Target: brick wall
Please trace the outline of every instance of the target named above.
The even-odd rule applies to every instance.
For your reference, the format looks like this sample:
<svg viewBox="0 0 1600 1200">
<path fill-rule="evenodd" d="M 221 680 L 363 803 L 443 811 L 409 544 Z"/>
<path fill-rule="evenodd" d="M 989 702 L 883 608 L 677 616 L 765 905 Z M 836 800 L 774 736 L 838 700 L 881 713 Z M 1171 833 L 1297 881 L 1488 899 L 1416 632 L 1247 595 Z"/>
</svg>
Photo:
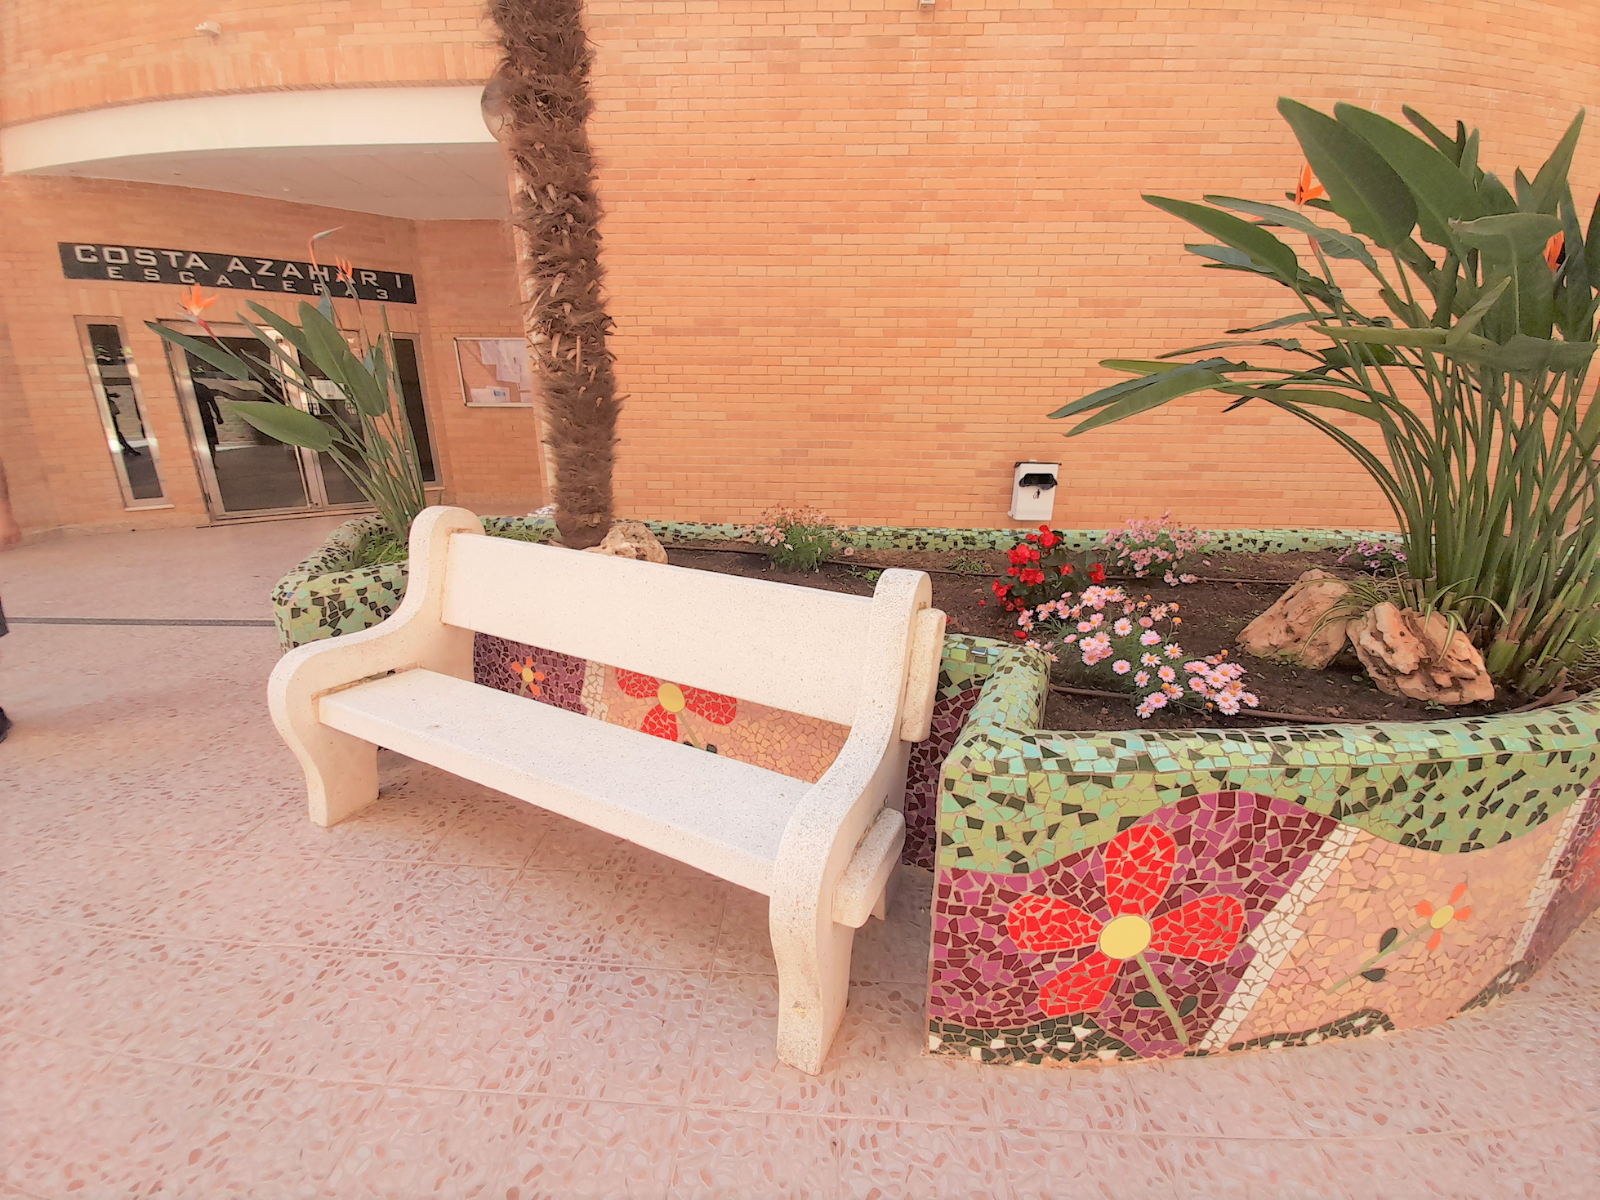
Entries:
<svg viewBox="0 0 1600 1200">
<path fill-rule="evenodd" d="M 56 114 L 149 99 L 286 88 L 471 82 L 484 80 L 494 64 L 493 36 L 477 0 L 73 0 L 9 0 L 0 7 L 0 123 L 13 123 Z M 197 24 L 213 20 L 223 28 L 218 38 L 195 32 Z"/>
<path fill-rule="evenodd" d="M 0 344 L 0 453 L 12 477 L 20 516 L 27 527 L 144 527 L 205 524 L 207 514 L 183 416 L 162 343 L 143 322 L 178 316 L 178 286 L 63 280 L 56 243 L 82 241 L 234 252 L 304 260 L 309 234 L 342 224 L 340 233 L 321 245 L 323 258 L 340 251 L 360 265 L 417 274 L 419 304 L 388 307 L 393 330 L 418 337 L 429 423 L 446 481 L 464 481 L 467 496 L 524 511 L 544 502 L 540 477 L 509 466 L 518 438 L 536 465 L 538 456 L 531 414 L 464 409 L 450 339 L 458 335 L 518 336 L 514 273 L 504 228 L 496 222 L 414 222 L 189 189 L 106 181 L 0 177 L 0 276 L 6 280 L 0 307 L 20 387 L 6 388 L 4 346 Z M 159 442 L 164 483 L 173 508 L 125 512 L 74 323 L 76 315 L 119 318 L 139 372 L 148 427 Z M 245 310 L 243 300 L 224 293 L 207 317 L 220 323 Z M 265 292 L 252 298 L 291 316 L 297 300 Z M 341 323 L 354 326 L 354 302 L 338 301 Z"/>
<path fill-rule="evenodd" d="M 1280 4 L 1170 0 L 1133 5 L 943 0 L 927 15 L 911 1 L 594 0 L 589 11 L 598 49 L 593 137 L 603 161 L 606 249 L 626 410 L 617 497 L 626 510 L 665 517 L 730 519 L 782 500 L 810 501 L 855 521 L 968 525 L 1004 524 L 1012 462 L 1035 457 L 1067 464 L 1056 523 L 1088 527 L 1165 509 L 1213 525 L 1390 525 L 1388 508 L 1349 458 L 1317 434 L 1252 405 L 1222 418 L 1219 398 L 1197 398 L 1069 443 L 1044 413 L 1117 377 L 1095 364 L 1210 341 L 1226 329 L 1295 310 L 1289 294 L 1239 275 L 1203 270 L 1181 245 L 1205 239 L 1138 199 L 1142 191 L 1196 199 L 1210 191 L 1274 200 L 1292 185 L 1303 160 L 1273 105 L 1281 93 L 1324 107 L 1345 99 L 1396 116 L 1408 101 L 1444 124 L 1459 115 L 1482 127 L 1486 164 L 1509 180 L 1514 166 L 1537 167 L 1600 77 L 1600 24 L 1566 3 L 1411 3 L 1341 0 Z M 1590 131 L 1573 177 L 1581 202 L 1592 204 L 1600 173 L 1600 138 Z"/>
<path fill-rule="evenodd" d="M 1187 228 L 1137 199 L 1144 190 L 1193 198 L 1212 191 L 1274 199 L 1293 183 L 1302 159 L 1272 105 L 1281 93 L 1324 107 L 1346 98 L 1394 116 L 1409 101 L 1445 124 L 1460 115 L 1483 128 L 1486 164 L 1503 175 L 1539 164 L 1600 74 L 1600 26 L 1567 3 L 1517 0 L 1419 4 L 1348 0 L 1282 5 L 1153 0 L 1140 6 L 941 0 L 930 14 L 903 0 L 593 0 L 588 15 L 597 50 L 592 137 L 600 157 L 607 269 L 624 406 L 617 483 L 619 512 L 660 518 L 738 520 L 775 501 L 809 501 L 854 522 L 1004 525 L 1012 461 L 1035 457 L 1067 464 L 1055 523 L 1090 527 L 1167 509 L 1203 525 L 1388 525 L 1382 499 L 1343 452 L 1288 418 L 1199 397 L 1070 443 L 1044 413 L 1114 377 L 1097 360 L 1177 348 L 1294 308 L 1279 288 L 1201 267 L 1181 251 Z M 105 520 L 116 497 L 69 318 L 161 291 L 64 284 L 53 259 L 56 237 L 296 251 L 305 229 L 346 221 L 351 255 L 418 273 L 430 402 L 459 404 L 449 337 L 517 328 L 505 234 L 488 223 L 409 223 L 131 185 L 0 181 L 23 235 L 0 248 L 18 284 L 7 304 L 30 414 L 63 524 Z M 494 59 L 476 6 L 337 1 L 279 6 L 134 2 L 68 23 L 34 0 L 3 6 L 5 120 L 157 96 L 216 90 L 481 79 Z M 510 510 L 537 499 L 538 451 L 529 414 L 435 408 L 447 478 L 463 502 Z M 1573 172 L 1580 203 L 1593 203 L 1600 162 L 1592 132 Z M 219 43 L 189 33 L 205 18 L 225 25 Z M 136 352 L 154 362 L 154 339 L 134 331 Z M 176 447 L 175 408 L 157 431 Z"/>
</svg>

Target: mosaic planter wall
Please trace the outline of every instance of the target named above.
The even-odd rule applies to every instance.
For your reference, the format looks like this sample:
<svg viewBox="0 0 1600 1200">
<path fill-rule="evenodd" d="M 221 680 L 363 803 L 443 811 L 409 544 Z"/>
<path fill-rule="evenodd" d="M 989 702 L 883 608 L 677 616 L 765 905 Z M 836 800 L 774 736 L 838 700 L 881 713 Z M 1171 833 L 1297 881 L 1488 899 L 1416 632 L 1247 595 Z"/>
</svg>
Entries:
<svg viewBox="0 0 1600 1200">
<path fill-rule="evenodd" d="M 1600 901 L 1600 694 L 1533 714 L 1423 723 L 1239 731 L 1138 731 L 1086 734 L 1039 731 L 1048 667 L 1037 653 L 1015 647 L 1000 654 L 945 762 L 940 782 L 929 1004 L 929 1049 L 991 1062 L 1070 1063 L 1193 1055 L 1300 1044 L 1438 1022 L 1505 994 L 1534 972 Z"/>
<path fill-rule="evenodd" d="M 405 562 L 362 567 L 350 566 L 360 541 L 383 526 L 376 514 L 351 519 L 335 529 L 317 550 L 278 581 L 270 598 L 282 649 L 286 651 L 304 643 L 359 631 L 388 618 L 404 596 L 408 568 Z M 555 531 L 552 522 L 525 518 L 485 517 L 485 529 L 549 535 Z"/>
<path fill-rule="evenodd" d="M 282 647 L 286 650 L 303 643 L 354 632 L 385 619 L 403 598 L 407 568 L 404 563 L 358 568 L 349 566 L 360 539 L 379 527 L 377 516 L 364 516 L 337 527 L 320 548 L 281 579 L 273 590 L 272 603 Z M 850 542 L 863 549 L 903 549 L 951 552 L 1009 548 L 1022 531 L 1011 529 L 881 527 L 848 527 Z M 1212 531 L 1210 549 L 1255 552 L 1277 552 L 1338 547 L 1360 540 L 1392 540 L 1395 535 L 1380 532 L 1328 529 L 1240 530 Z M 743 525 L 645 521 L 665 545 L 693 541 L 749 541 L 748 529 Z M 555 527 L 549 518 L 483 517 L 486 530 L 554 536 Z M 1088 549 L 1100 543 L 1104 530 L 1063 531 L 1068 549 Z"/>
</svg>

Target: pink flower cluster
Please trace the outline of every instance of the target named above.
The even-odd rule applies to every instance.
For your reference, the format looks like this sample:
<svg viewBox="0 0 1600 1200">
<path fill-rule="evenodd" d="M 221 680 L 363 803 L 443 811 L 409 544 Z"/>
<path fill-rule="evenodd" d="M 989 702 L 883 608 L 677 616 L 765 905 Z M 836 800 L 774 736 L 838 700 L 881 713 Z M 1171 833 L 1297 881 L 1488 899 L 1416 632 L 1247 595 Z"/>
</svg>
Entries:
<svg viewBox="0 0 1600 1200">
<path fill-rule="evenodd" d="M 1206 544 L 1210 537 L 1196 528 L 1172 522 L 1170 510 L 1158 520 L 1130 519 L 1122 528 L 1110 531 L 1102 538 L 1102 544 L 1114 554 L 1113 563 L 1123 571 L 1130 571 L 1135 578 L 1144 578 L 1159 564 L 1164 564 L 1163 580 L 1170 586 L 1199 582 L 1193 574 L 1180 574 L 1175 567 L 1182 558 Z"/>
<path fill-rule="evenodd" d="M 1226 653 L 1184 662 L 1184 651 L 1171 635 L 1182 622 L 1177 603 L 1151 604 L 1149 597 L 1136 601 L 1120 587 L 1090 586 L 1073 603 L 1069 595 L 1020 612 L 1017 636 L 1030 639 L 1025 643 L 1058 661 L 1056 650 L 1071 647 L 1083 666 L 1133 690 L 1138 714 L 1142 719 L 1171 704 L 1182 703 L 1231 714 L 1259 705 L 1257 697 L 1243 689 L 1244 667 L 1226 660 Z M 1179 662 L 1187 674 L 1187 687 L 1180 681 Z"/>
</svg>

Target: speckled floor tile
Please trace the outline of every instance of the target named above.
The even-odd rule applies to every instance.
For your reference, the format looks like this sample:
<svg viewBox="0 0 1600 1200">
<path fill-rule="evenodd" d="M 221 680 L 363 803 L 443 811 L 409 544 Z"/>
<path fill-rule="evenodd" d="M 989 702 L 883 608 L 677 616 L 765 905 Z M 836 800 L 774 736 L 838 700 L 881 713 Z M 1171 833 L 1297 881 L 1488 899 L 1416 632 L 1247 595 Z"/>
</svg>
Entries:
<svg viewBox="0 0 1600 1200">
<path fill-rule="evenodd" d="M 679 1109 L 647 1105 L 611 1104 L 592 1101 L 520 1099 L 509 1125 L 511 1149 L 498 1168 L 497 1199 L 512 1200 L 660 1200 L 668 1195 L 684 1115 Z"/>
<path fill-rule="evenodd" d="M 718 972 L 749 973 L 776 976 L 776 964 L 772 949 L 769 920 L 769 902 L 766 896 L 737 887 L 729 887 L 715 953 L 715 965 Z"/>
<path fill-rule="evenodd" d="M 329 858 L 420 862 L 428 857 L 460 817 L 463 805 L 443 773 L 412 763 L 410 770 L 380 789 L 379 798 L 373 804 L 327 830 Z"/>
<path fill-rule="evenodd" d="M 198 1131 L 233 1085 L 241 1081 L 242 1076 L 167 1063 L 145 1062 L 122 1055 L 103 1067 L 75 1097 L 58 1110 L 47 1135 L 55 1147 L 48 1163 L 42 1154 L 35 1168 L 22 1170 L 11 1176 L 24 1186 L 32 1186 L 48 1195 L 129 1196 L 173 1194 L 164 1182 L 169 1169 L 202 1147 Z"/>
<path fill-rule="evenodd" d="M 764 1197 L 786 1200 L 811 1200 L 839 1195 L 843 1134 L 834 1122 L 792 1114 L 747 1115 L 713 1110 L 687 1112 L 677 1142 L 677 1159 L 671 1195 L 685 1198 Z"/>
<path fill-rule="evenodd" d="M 481 952 L 488 926 L 502 905 L 518 875 L 517 869 L 420 863 L 392 893 L 358 943 L 362 947 L 401 951 L 473 954 Z"/>
<path fill-rule="evenodd" d="M 17 1185 L 60 1195 L 69 1182 L 63 1174 L 74 1152 L 67 1134 L 79 1096 L 86 1092 L 92 1097 L 98 1093 L 97 1079 L 113 1060 L 115 1053 L 35 1036 L 7 1029 L 0 1033 L 0 1161 L 9 1180 Z"/>
<path fill-rule="evenodd" d="M 169 988 L 152 1021 L 124 1045 L 129 1052 L 178 1061 L 269 1070 L 310 1078 L 385 1080 L 409 1051 L 411 1041 L 446 988 L 447 968 L 423 957 L 365 955 L 326 949 L 319 950 L 253 945 L 227 950 L 201 971 Z"/>
<path fill-rule="evenodd" d="M 856 933 L 852 950 L 851 981 L 915 984 L 919 990 L 925 989 L 928 971 L 930 912 L 933 881 L 932 872 L 909 866 L 900 866 L 896 872 L 893 897 L 886 920 L 869 919 Z"/>
<path fill-rule="evenodd" d="M 841 1145 L 838 1194 L 848 1200 L 888 1200 L 892 1197 L 963 1198 L 1004 1193 L 1002 1164 L 995 1130 L 982 1126 L 905 1123 L 881 1120 L 838 1122 L 836 1128 Z"/>
<path fill-rule="evenodd" d="M 903 984 L 854 984 L 830 1057 L 828 1076 L 839 1096 L 834 1110 L 851 1116 L 980 1123 L 989 1117 L 984 1079 L 971 1064 L 927 1056 L 921 1043 L 925 1026 L 925 997 L 923 987 Z"/>
<path fill-rule="evenodd" d="M 890 920 L 859 932 L 850 1008 L 819 1078 L 776 1064 L 777 993 L 764 898 L 388 753 L 380 755 L 381 799 L 333 830 L 310 825 L 295 764 L 261 711 L 265 678 L 279 655 L 268 630 L 15 628 L 6 641 L 0 688 L 17 721 L 0 772 L 0 1018 L 0 1122 L 6 1187 L 34 1197 L 426 1197 L 533 1198 L 848 1196 L 1140 1200 L 1144 1197 L 1589 1200 L 1600 1160 L 1600 915 L 1566 944 L 1542 973 L 1502 1002 L 1432 1029 L 1288 1052 L 1067 1070 L 991 1067 L 923 1053 L 927 874 L 902 870 Z M 256 614 L 262 597 L 197 558 L 166 571 L 196 595 L 229 594 L 235 607 L 172 615 Z M 279 545 L 303 522 L 202 531 L 204 536 Z M 102 586 L 87 565 L 58 589 L 76 604 Z M 257 572 L 274 577 L 310 544 Z"/>
<path fill-rule="evenodd" d="M 398 1200 L 442 1196 L 471 1200 L 502 1200 L 506 1193 L 500 1185 L 500 1167 L 512 1146 L 511 1118 L 514 1111 L 509 1098 L 484 1094 L 385 1088 L 368 1116 L 358 1124 L 338 1164 L 324 1182 L 320 1195 L 345 1200 L 374 1197 Z"/>
<path fill-rule="evenodd" d="M 156 1021 L 166 993 L 207 972 L 222 951 L 214 945 L 135 936 L 56 923 L 18 921 L 9 929 L 0 993 L 5 998 L 0 1021 L 29 1033 L 111 1050 Z"/>
<path fill-rule="evenodd" d="M 430 847 L 426 857 L 430 862 L 485 867 L 521 868 L 544 838 L 552 818 L 547 812 L 525 802 L 470 785 L 464 785 L 470 790 L 461 798 L 459 815 L 439 841 Z"/>
<path fill-rule="evenodd" d="M 1108 1200 L 1171 1200 L 1176 1196 L 1206 1196 L 1206 1192 L 1180 1185 L 1175 1167 L 1162 1156 L 1158 1142 L 1136 1136 L 1087 1133 L 1071 1130 L 1000 1126 L 995 1131 L 1005 1177 L 998 1183 L 1016 1200 L 1078 1200 L 1093 1197 Z"/>
<path fill-rule="evenodd" d="M 712 878 L 630 873 L 547 871 L 529 868 L 523 871 L 485 932 L 482 953 L 499 956 L 611 962 L 699 970 L 710 969 L 728 885 Z"/>
<path fill-rule="evenodd" d="M 637 872 L 706 877 L 695 868 L 656 853 L 635 843 L 551 813 L 526 865 L 533 868 L 613 872 Z"/>
<path fill-rule="evenodd" d="M 681 1065 L 690 1061 L 702 1023 L 702 1010 L 709 987 L 708 975 L 653 969 L 588 966 L 574 974 L 557 1021 L 563 1032 L 555 1054 L 551 1089 L 559 1095 L 635 1103 L 676 1104 L 683 1097 L 686 1081 Z"/>
<path fill-rule="evenodd" d="M 567 1036 L 562 1020 L 573 968 L 548 963 L 496 960 L 467 960 L 455 964 L 433 1010 L 394 1069 L 394 1080 L 408 1084 L 492 1091 L 549 1093 L 553 1088 L 555 1059 Z"/>
<path fill-rule="evenodd" d="M 840 1086 L 836 1071 L 828 1066 L 821 1076 L 812 1077 L 776 1061 L 775 1048 L 778 1008 L 776 979 L 759 975 L 716 975 L 707 988 L 699 1034 L 688 1067 L 684 1102 L 697 1107 L 756 1113 L 781 1112 L 819 1114 L 838 1110 Z"/>
</svg>

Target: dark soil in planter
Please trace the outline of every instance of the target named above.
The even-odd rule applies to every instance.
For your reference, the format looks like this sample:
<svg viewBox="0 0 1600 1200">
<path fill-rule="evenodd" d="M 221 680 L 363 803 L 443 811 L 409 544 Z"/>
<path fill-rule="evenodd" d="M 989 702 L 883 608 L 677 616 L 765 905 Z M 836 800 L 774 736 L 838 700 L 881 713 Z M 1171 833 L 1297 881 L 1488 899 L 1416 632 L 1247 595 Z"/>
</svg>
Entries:
<svg viewBox="0 0 1600 1200">
<path fill-rule="evenodd" d="M 1501 695 L 1495 702 L 1446 710 L 1384 695 L 1372 684 L 1348 646 L 1327 670 L 1313 671 L 1241 655 L 1233 646 L 1237 633 L 1277 598 L 1303 572 L 1314 567 L 1346 575 L 1353 574 L 1337 565 L 1338 551 L 1269 554 L 1216 552 L 1184 565 L 1204 582 L 1170 589 L 1159 578 L 1107 580 L 1135 594 L 1179 603 L 1183 623 L 1179 639 L 1188 654 L 1198 657 L 1226 650 L 1247 668 L 1246 687 L 1259 698 L 1261 710 L 1298 714 L 1332 724 L 1398 720 L 1435 721 L 1451 717 L 1481 716 L 1518 707 L 1526 698 Z M 1004 552 L 861 551 L 861 562 L 827 563 L 816 572 L 788 573 L 775 570 L 761 551 L 737 552 L 703 543 L 701 548 L 669 547 L 669 559 L 675 565 L 870 596 L 879 566 L 900 566 L 929 571 L 933 582 L 934 604 L 949 614 L 949 631 L 1014 641 L 1015 617 L 995 603 L 989 583 L 1005 569 Z M 1286 723 L 1248 710 L 1236 717 L 1190 709 L 1164 710 L 1141 722 L 1130 699 L 1074 696 L 1051 691 L 1043 727 L 1062 730 L 1113 730 L 1129 728 L 1252 728 Z M 1074 675 L 1073 662 L 1063 653 L 1053 672 L 1053 684 L 1111 690 L 1105 678 Z M 950 570 L 976 571 L 980 561 L 991 574 L 965 574 Z"/>
</svg>

